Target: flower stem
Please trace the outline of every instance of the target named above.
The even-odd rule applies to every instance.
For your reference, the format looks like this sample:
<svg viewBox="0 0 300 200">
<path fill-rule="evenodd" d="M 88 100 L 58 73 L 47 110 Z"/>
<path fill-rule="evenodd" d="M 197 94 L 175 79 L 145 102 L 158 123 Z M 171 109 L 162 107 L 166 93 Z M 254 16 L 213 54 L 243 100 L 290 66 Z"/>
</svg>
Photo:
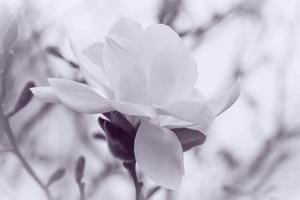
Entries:
<svg viewBox="0 0 300 200">
<path fill-rule="evenodd" d="M 24 168 L 28 173 L 36 182 L 42 189 L 45 193 L 47 197 L 50 200 L 51 198 L 52 200 L 51 195 L 48 189 L 43 183 L 34 171 L 30 164 L 27 161 L 23 156 L 17 144 L 16 140 L 9 123 L 8 117 L 5 116 L 3 110 L 1 106 L 0 107 L 0 121 L 2 124 L 4 128 L 4 132 L 5 132 L 12 147 L 12 151 L 17 157 L 21 163 Z"/>
<path fill-rule="evenodd" d="M 124 162 L 123 165 L 128 171 L 134 183 L 136 194 L 136 198 L 134 199 L 139 200 L 145 200 L 145 198 L 142 192 L 142 189 L 143 183 L 138 181 L 137 177 L 136 168 L 136 162 L 134 161 L 132 162 Z"/>
</svg>

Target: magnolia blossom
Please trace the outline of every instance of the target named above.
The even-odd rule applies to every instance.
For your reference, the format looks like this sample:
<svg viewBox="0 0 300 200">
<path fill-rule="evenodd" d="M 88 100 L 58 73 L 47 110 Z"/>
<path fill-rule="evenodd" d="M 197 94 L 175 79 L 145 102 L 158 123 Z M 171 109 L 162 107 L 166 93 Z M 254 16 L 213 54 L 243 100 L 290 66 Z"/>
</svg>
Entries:
<svg viewBox="0 0 300 200">
<path fill-rule="evenodd" d="M 239 95 L 240 87 L 239 80 L 227 90 L 214 98 L 204 99 L 201 94 L 195 86 L 197 79 L 197 64 L 178 34 L 168 26 L 161 24 L 154 24 L 144 29 L 136 22 L 126 18 L 122 18 L 114 25 L 103 43 L 97 42 L 80 52 L 71 41 L 72 49 L 78 60 L 81 72 L 88 84 L 84 84 L 65 79 L 49 78 L 50 87 L 36 87 L 31 89 L 36 97 L 47 102 L 61 103 L 76 111 L 84 113 L 106 113 L 115 110 L 125 115 L 133 124 L 139 119 L 139 124 L 134 143 L 134 155 L 140 169 L 161 186 L 171 189 L 176 189 L 180 184 L 183 173 L 184 175 L 183 152 L 181 144 L 176 136 L 170 129 L 177 127 L 203 128 L 210 124 L 214 118 L 226 110 L 235 102 Z"/>
</svg>

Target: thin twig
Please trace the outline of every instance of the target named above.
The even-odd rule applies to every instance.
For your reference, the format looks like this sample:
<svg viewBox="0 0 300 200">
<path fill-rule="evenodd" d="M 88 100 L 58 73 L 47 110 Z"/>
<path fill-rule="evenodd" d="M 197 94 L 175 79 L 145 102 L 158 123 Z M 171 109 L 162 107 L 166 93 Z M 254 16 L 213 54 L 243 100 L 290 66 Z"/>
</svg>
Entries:
<svg viewBox="0 0 300 200">
<path fill-rule="evenodd" d="M 12 151 L 17 157 L 20 161 L 22 165 L 24 168 L 28 173 L 36 182 L 41 188 L 44 192 L 49 200 L 53 199 L 52 198 L 50 193 L 48 189 L 35 172 L 31 166 L 24 157 L 21 152 L 17 144 L 17 142 L 9 122 L 9 117 L 4 114 L 4 111 L 2 105 L 4 99 L 5 93 L 5 76 L 7 73 L 7 69 L 10 65 L 12 61 L 11 57 L 12 55 L 10 52 L 9 55 L 4 58 L 5 59 L 3 63 L 3 70 L 1 74 L 0 75 L 0 83 L 1 87 L 0 89 L 1 93 L 0 100 L 0 127 L 3 127 L 3 129 L 8 138 L 9 141 L 12 149 Z"/>
<path fill-rule="evenodd" d="M 134 199 L 138 200 L 142 200 L 146 199 L 144 197 L 141 188 L 142 190 L 143 183 L 138 181 L 137 177 L 136 168 L 136 163 L 135 161 L 133 162 L 129 162 L 131 163 L 124 162 L 123 165 L 128 171 L 134 183 L 136 194 L 136 198 Z"/>
<path fill-rule="evenodd" d="M 104 169 L 97 174 L 99 175 L 94 176 L 94 177 L 90 182 L 89 186 L 86 197 L 89 199 L 92 198 L 96 191 L 104 184 L 106 179 L 110 177 L 111 174 L 116 174 L 121 173 L 118 171 L 120 167 L 121 166 L 117 163 L 105 163 Z"/>
<path fill-rule="evenodd" d="M 24 168 L 28 173 L 37 183 L 45 193 L 48 198 L 48 199 L 52 199 L 50 193 L 47 188 L 41 180 L 34 171 L 30 164 L 27 161 L 23 156 L 16 142 L 14 135 L 10 126 L 8 118 L 4 116 L 2 107 L 0 107 L 0 120 L 3 124 L 4 129 L 7 136 L 12 147 L 12 150 L 13 152 L 17 157 L 20 161 L 22 165 Z"/>
</svg>

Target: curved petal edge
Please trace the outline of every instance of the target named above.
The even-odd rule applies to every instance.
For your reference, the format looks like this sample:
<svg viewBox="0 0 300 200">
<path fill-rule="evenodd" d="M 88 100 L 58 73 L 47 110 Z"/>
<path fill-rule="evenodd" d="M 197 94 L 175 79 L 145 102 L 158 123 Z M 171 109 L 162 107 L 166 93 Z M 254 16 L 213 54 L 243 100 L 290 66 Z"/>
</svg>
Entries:
<svg viewBox="0 0 300 200">
<path fill-rule="evenodd" d="M 184 173 L 183 150 L 181 144 L 175 134 L 171 130 L 143 121 L 140 126 L 137 132 L 136 139 L 135 137 L 134 151 L 137 163 L 141 169 L 143 171 L 152 179 L 158 184 L 166 188 L 171 189 L 177 189 L 180 185 L 182 177 Z"/>
<path fill-rule="evenodd" d="M 30 89 L 34 96 L 43 101 L 49 103 L 60 103 L 60 101 L 56 94 L 54 93 L 53 88 L 48 86 L 43 86 L 45 87 L 36 87 L 30 88 Z"/>
<path fill-rule="evenodd" d="M 232 106 L 237 100 L 240 94 L 241 88 L 241 82 L 240 78 L 238 78 L 233 85 L 222 94 L 210 99 L 206 101 L 206 103 L 215 116 L 217 116 L 224 112 Z"/>
<path fill-rule="evenodd" d="M 80 83 L 65 79 L 49 78 L 48 80 L 58 98 L 60 99 L 60 101 L 72 109 L 79 112 L 91 114 L 97 113 L 101 113 L 111 111 L 112 109 L 105 101 L 105 99 L 96 93 L 90 86 Z"/>
</svg>

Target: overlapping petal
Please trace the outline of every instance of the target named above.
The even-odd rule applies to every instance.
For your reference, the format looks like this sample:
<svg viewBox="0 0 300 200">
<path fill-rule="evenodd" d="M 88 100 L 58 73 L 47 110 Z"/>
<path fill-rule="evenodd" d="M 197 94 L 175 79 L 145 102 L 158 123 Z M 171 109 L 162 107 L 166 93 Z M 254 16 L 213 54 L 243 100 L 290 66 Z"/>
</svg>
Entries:
<svg viewBox="0 0 300 200">
<path fill-rule="evenodd" d="M 138 130 L 135 140 L 134 151 L 137 162 L 140 168 L 150 177 L 158 184 L 169 189 L 177 189 L 181 182 L 181 178 L 184 173 L 183 158 L 183 150 L 180 143 L 178 139 L 174 133 L 168 129 L 152 124 L 148 122 L 142 122 Z"/>
<path fill-rule="evenodd" d="M 140 59 L 134 46 L 130 41 L 124 38 L 114 35 L 113 36 L 107 37 L 103 53 L 104 63 L 107 74 L 110 84 L 114 90 L 115 94 L 117 100 L 126 101 L 136 103 L 146 103 L 147 99 L 147 83 L 146 79 L 145 74 L 141 67 Z"/>
<path fill-rule="evenodd" d="M 60 103 L 60 101 L 59 99 L 51 87 L 46 86 L 44 87 L 36 87 L 30 88 L 31 92 L 35 95 L 34 96 L 43 101 L 49 103 Z"/>
<path fill-rule="evenodd" d="M 174 102 L 170 104 L 160 108 L 160 112 L 161 114 L 170 115 L 176 118 L 184 120 L 193 123 L 203 126 L 205 126 L 209 124 L 213 121 L 214 117 L 213 114 L 210 109 L 204 102 L 195 101 L 191 101 L 183 100 L 185 101 L 180 101 Z"/>
<path fill-rule="evenodd" d="M 63 103 L 74 110 L 79 112 L 92 114 L 95 113 L 100 113 L 107 112 L 112 110 L 111 106 L 105 102 L 104 98 L 98 95 L 90 86 L 69 80 L 64 79 L 48 78 L 49 82 L 53 89 L 53 90 L 62 103 Z"/>
<path fill-rule="evenodd" d="M 102 68 L 104 67 L 103 65 L 103 61 L 102 57 L 103 49 L 104 44 L 102 43 L 96 42 L 83 51 L 82 53 L 97 65 Z"/>
<path fill-rule="evenodd" d="M 217 96 L 206 101 L 207 104 L 212 112 L 214 116 L 218 116 L 229 108 L 235 103 L 238 98 L 240 94 L 241 86 L 241 81 L 239 78 L 230 88 L 223 90 L 225 91 L 220 94 L 222 95 L 217 95 Z"/>
<path fill-rule="evenodd" d="M 146 106 L 144 105 L 131 103 L 127 102 L 117 101 L 108 101 L 108 102 L 111 106 L 111 107 L 120 112 L 128 115 L 137 116 L 141 116 L 153 118 L 157 115 L 157 111 L 154 107 L 150 106 Z"/>
<path fill-rule="evenodd" d="M 117 35 L 121 37 L 125 38 L 131 41 L 131 42 L 135 42 L 139 37 L 143 30 L 140 24 L 130 19 L 124 17 L 122 18 L 116 22 L 112 28 L 109 33 L 111 35 Z"/>
<path fill-rule="evenodd" d="M 137 43 L 139 53 L 142 59 L 144 69 L 147 73 L 148 85 L 148 94 L 152 102 L 159 104 L 165 104 L 172 100 L 173 101 L 186 98 L 190 93 L 197 79 L 197 64 L 176 32 L 168 26 L 161 24 L 154 24 L 145 29 L 143 33 L 140 37 Z"/>
<path fill-rule="evenodd" d="M 144 63 L 149 63 L 149 61 L 153 59 L 152 58 L 154 53 L 161 45 L 178 43 L 182 43 L 181 39 L 180 38 L 176 32 L 168 26 L 167 26 L 163 24 L 153 24 L 145 29 L 145 30 L 141 35 L 137 42 L 137 44 L 140 54 L 143 58 Z"/>
<path fill-rule="evenodd" d="M 170 44 L 166 44 L 157 49 L 150 64 L 148 76 L 148 94 L 152 102 L 159 105 L 165 104 L 173 101 L 177 101 L 182 99 L 186 99 L 192 91 L 197 80 L 197 64 L 193 58 L 182 43 L 174 43 Z"/>
<path fill-rule="evenodd" d="M 98 88 L 102 90 L 104 95 L 111 100 L 114 96 L 114 94 L 112 90 L 111 90 L 104 72 L 104 68 L 95 64 L 87 57 L 82 54 L 71 40 L 70 41 L 70 46 L 79 63 L 80 69 L 81 72 L 86 80 L 89 84 Z M 87 50 L 86 49 L 85 54 L 87 54 Z M 92 49 L 89 49 L 89 54 L 91 50 Z M 90 53 L 89 56 L 91 56 Z"/>
<path fill-rule="evenodd" d="M 194 124 L 195 123 L 190 122 L 180 119 L 174 117 L 169 115 L 160 115 L 155 119 L 153 119 L 159 122 L 157 123 L 161 126 L 163 126 L 170 129 L 175 128 L 189 127 L 190 126 Z M 163 111 L 159 110 L 158 113 L 160 113 Z"/>
<path fill-rule="evenodd" d="M 194 88 L 191 93 L 189 99 L 196 101 L 203 101 L 203 97 L 201 92 L 196 88 Z"/>
</svg>

